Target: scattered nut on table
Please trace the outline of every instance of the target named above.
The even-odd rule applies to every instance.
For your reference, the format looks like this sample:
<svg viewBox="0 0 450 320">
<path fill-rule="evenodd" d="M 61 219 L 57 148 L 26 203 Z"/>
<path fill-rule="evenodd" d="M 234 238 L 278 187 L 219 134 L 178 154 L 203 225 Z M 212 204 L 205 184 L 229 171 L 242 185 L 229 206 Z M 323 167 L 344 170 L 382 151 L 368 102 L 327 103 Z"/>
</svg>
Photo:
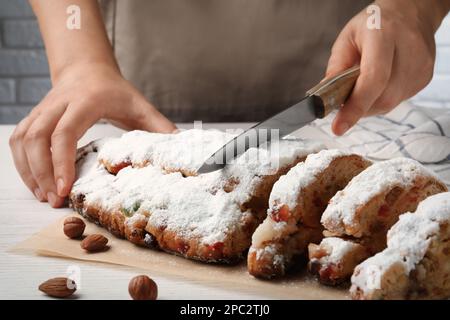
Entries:
<svg viewBox="0 0 450 320">
<path fill-rule="evenodd" d="M 63 229 L 66 236 L 72 239 L 80 238 L 83 234 L 86 226 L 83 220 L 77 217 L 69 217 L 64 220 L 64 227 Z"/>
<path fill-rule="evenodd" d="M 131 279 L 129 283 L 128 289 L 129 293 L 133 300 L 157 300 L 158 290 L 157 285 L 152 279 L 145 275 L 140 275 Z"/>
<path fill-rule="evenodd" d="M 44 282 L 39 286 L 39 290 L 52 297 L 61 298 L 65 298 L 71 296 L 76 290 L 76 282 L 71 279 L 64 277 L 53 278 L 48 280 Z"/>
<path fill-rule="evenodd" d="M 98 234 L 92 234 L 83 239 L 80 245 L 83 249 L 89 252 L 96 252 L 103 251 L 107 248 L 108 238 L 102 235 Z"/>
</svg>

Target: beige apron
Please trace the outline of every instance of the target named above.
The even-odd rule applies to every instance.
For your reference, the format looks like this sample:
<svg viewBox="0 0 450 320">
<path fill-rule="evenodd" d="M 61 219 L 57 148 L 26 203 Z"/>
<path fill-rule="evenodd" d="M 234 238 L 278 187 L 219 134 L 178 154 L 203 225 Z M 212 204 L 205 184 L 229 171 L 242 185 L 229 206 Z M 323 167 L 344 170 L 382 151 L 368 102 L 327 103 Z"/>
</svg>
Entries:
<svg viewBox="0 0 450 320">
<path fill-rule="evenodd" d="M 102 0 L 102 4 L 109 33 L 112 39 L 115 53 L 124 76 L 132 82 L 159 110 L 173 121 L 186 122 L 195 120 L 212 121 L 259 121 L 301 99 L 306 91 L 323 77 L 332 44 L 347 21 L 371 1 L 367 0 Z"/>
</svg>

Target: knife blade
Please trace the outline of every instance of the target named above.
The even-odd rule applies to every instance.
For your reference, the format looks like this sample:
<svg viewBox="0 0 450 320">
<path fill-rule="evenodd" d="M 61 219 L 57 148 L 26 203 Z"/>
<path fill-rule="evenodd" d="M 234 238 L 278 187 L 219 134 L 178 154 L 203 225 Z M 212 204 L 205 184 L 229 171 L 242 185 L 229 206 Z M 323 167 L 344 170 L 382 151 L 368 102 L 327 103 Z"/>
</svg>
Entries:
<svg viewBox="0 0 450 320">
<path fill-rule="evenodd" d="M 237 157 L 252 147 L 257 147 L 276 138 L 280 139 L 308 124 L 318 118 L 323 118 L 335 109 L 340 107 L 346 100 L 350 94 L 353 88 L 360 71 L 359 66 L 355 66 L 329 79 L 318 84 L 307 92 L 305 97 L 301 101 L 248 129 L 228 142 L 209 157 L 196 172 L 200 174 L 207 173 L 221 169 Z"/>
</svg>

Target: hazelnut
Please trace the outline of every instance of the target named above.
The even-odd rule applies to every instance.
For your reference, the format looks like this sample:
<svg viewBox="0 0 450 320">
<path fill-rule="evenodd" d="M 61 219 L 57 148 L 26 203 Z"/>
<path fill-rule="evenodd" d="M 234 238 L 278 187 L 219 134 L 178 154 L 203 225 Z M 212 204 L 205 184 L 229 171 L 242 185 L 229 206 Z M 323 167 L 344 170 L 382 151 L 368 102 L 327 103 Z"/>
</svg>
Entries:
<svg viewBox="0 0 450 320">
<path fill-rule="evenodd" d="M 131 279 L 129 283 L 128 290 L 131 297 L 135 300 L 156 300 L 157 298 L 158 291 L 156 283 L 152 279 L 145 275 L 140 275 Z"/>
<path fill-rule="evenodd" d="M 66 236 L 72 239 L 79 238 L 83 235 L 86 226 L 83 220 L 77 217 L 69 217 L 64 220 L 64 225 L 63 230 Z"/>
</svg>

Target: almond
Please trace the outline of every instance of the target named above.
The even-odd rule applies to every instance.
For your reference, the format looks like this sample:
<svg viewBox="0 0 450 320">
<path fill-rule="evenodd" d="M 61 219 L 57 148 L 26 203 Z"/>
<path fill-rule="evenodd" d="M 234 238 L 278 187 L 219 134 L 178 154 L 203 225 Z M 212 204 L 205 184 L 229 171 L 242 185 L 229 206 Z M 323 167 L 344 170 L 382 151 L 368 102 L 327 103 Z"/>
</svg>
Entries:
<svg viewBox="0 0 450 320">
<path fill-rule="evenodd" d="M 58 278 L 53 278 L 46 281 L 39 286 L 39 290 L 52 297 L 63 298 L 71 296 L 76 290 L 76 283 L 71 279 L 64 277 L 56 277 Z"/>
<path fill-rule="evenodd" d="M 105 250 L 108 242 L 108 239 L 102 235 L 98 234 L 94 234 L 86 237 L 80 244 L 83 249 L 90 252 L 97 252 Z"/>
<path fill-rule="evenodd" d="M 83 220 L 77 217 L 69 217 L 64 220 L 64 226 L 63 230 L 66 236 L 73 239 L 78 238 L 80 238 L 83 234 L 86 226 Z"/>
<path fill-rule="evenodd" d="M 152 279 L 145 275 L 140 275 L 131 279 L 129 283 L 128 290 L 131 297 L 135 300 L 157 300 L 158 291 L 156 283 Z"/>
</svg>

